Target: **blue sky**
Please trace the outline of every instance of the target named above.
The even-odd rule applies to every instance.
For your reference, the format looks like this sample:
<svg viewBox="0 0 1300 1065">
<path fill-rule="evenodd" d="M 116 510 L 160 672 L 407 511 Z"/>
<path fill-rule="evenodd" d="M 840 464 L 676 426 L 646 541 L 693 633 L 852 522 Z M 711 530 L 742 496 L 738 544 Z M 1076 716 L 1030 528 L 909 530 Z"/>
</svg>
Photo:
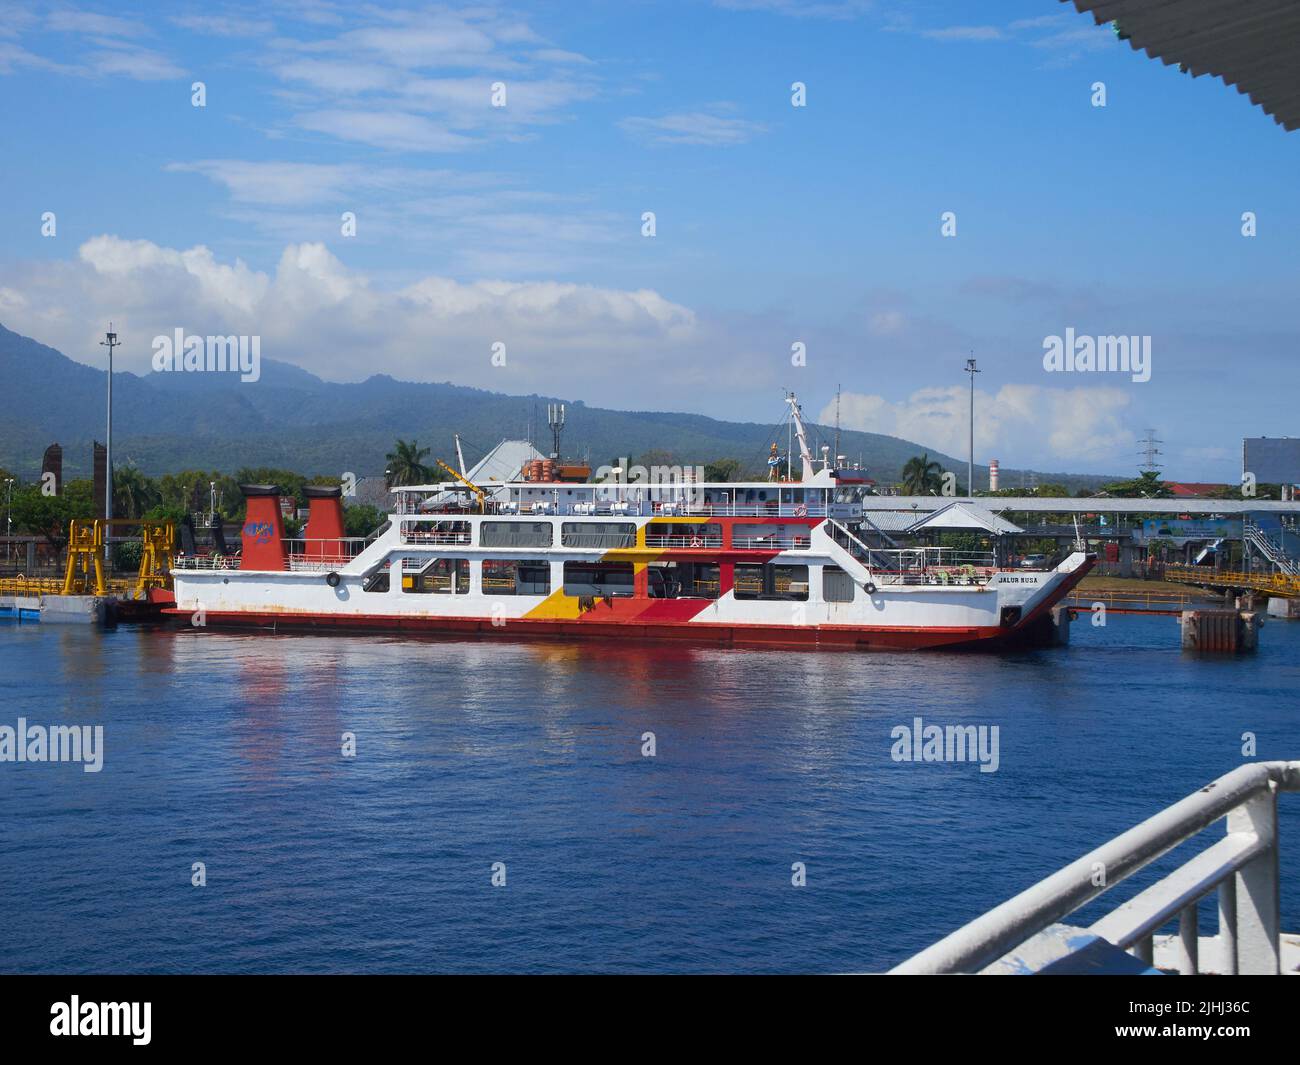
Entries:
<svg viewBox="0 0 1300 1065">
<path fill-rule="evenodd" d="M 1164 439 L 1168 474 L 1187 479 L 1236 479 L 1242 435 L 1294 435 L 1298 220 L 1295 201 L 1300 135 L 1286 133 L 1236 91 L 1146 58 L 1066 3 L 553 2 L 504 6 L 357 7 L 307 1 L 250 5 L 0 5 L 0 100 L 5 116 L 5 163 L 0 176 L 0 322 L 91 363 L 107 317 L 124 336 L 123 366 L 147 372 L 151 337 L 174 331 L 260 334 L 263 352 L 339 381 L 381 373 L 524 393 L 538 391 L 615 407 L 685 410 L 770 423 L 779 418 L 782 388 L 794 388 L 812 415 L 825 415 L 839 383 L 845 423 L 965 454 L 965 356 L 980 359 L 977 458 L 1046 469 L 1128 471 L 1147 427 Z M 1151 336 L 1152 378 L 1044 372 L 1043 339 L 1066 332 Z M 807 107 L 791 107 L 793 82 L 807 84 Z M 1255 212 L 1259 234 L 1242 237 L 1242 212 Z M 940 236 L 945 211 L 956 213 L 956 237 Z M 807 366 L 790 365 L 793 343 L 806 344 Z M 505 83 L 506 106 L 491 107 L 492 83 Z M 193 82 L 204 82 L 207 106 L 192 107 Z M 506 366 L 491 363 L 492 343 L 507 344 Z M 1106 107 L 1092 106 L 1093 83 L 1105 83 Z M 346 211 L 356 213 L 356 236 L 339 231 Z M 655 212 L 656 235 L 641 235 L 645 211 Z M 56 235 L 42 235 L 43 213 L 55 213 Z"/>
</svg>

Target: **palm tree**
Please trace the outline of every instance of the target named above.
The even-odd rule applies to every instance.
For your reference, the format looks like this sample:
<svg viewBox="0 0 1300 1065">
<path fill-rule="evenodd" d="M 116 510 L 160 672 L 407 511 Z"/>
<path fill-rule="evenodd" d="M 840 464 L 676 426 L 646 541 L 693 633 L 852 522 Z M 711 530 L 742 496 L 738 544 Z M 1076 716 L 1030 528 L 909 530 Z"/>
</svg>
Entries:
<svg viewBox="0 0 1300 1065">
<path fill-rule="evenodd" d="M 386 454 L 387 468 L 385 472 L 386 486 L 390 487 L 427 483 L 433 478 L 433 470 L 421 461 L 431 452 L 430 448 L 419 448 L 417 441 L 406 442 L 398 438 L 394 452 Z"/>
<path fill-rule="evenodd" d="M 902 486 L 908 495 L 921 495 L 939 487 L 941 483 L 942 468 L 939 463 L 928 459 L 928 452 L 908 460 L 902 471 Z"/>
<path fill-rule="evenodd" d="M 114 469 L 114 514 L 118 517 L 137 519 L 161 501 L 161 494 L 156 483 L 141 473 L 139 469 L 133 465 L 128 464 Z"/>
</svg>

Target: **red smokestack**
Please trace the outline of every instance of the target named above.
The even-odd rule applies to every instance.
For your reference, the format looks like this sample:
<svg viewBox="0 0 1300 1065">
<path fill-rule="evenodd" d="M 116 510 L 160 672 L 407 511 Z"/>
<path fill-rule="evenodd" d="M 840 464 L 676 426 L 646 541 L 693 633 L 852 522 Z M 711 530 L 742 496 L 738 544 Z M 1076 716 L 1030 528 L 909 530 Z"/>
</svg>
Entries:
<svg viewBox="0 0 1300 1065">
<path fill-rule="evenodd" d="M 280 506 L 280 487 L 272 485 L 240 485 L 241 490 L 246 500 L 246 520 L 242 530 L 242 551 L 240 568 L 244 570 L 263 570 L 282 571 L 288 568 L 283 521 Z"/>
<path fill-rule="evenodd" d="M 308 500 L 309 512 L 306 533 L 306 558 L 326 561 L 344 561 L 342 538 L 345 532 L 343 510 L 341 502 L 341 488 L 337 486 L 306 486 L 304 490 Z"/>
</svg>

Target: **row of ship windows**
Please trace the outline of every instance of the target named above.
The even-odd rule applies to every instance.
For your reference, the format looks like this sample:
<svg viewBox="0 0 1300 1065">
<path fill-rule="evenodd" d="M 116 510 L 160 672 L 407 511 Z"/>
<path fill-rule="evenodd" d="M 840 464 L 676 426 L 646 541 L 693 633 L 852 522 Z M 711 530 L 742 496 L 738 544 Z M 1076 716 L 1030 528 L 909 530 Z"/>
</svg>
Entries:
<svg viewBox="0 0 1300 1065">
<path fill-rule="evenodd" d="M 733 595 L 742 600 L 808 601 L 809 597 L 809 565 L 758 564 L 734 564 Z M 647 597 L 654 599 L 715 599 L 720 596 L 720 566 L 716 563 L 650 563 L 647 567 Z M 635 596 L 634 566 L 629 562 L 596 562 L 568 561 L 563 563 L 562 591 L 565 596 L 607 598 Z M 552 588 L 551 562 L 543 559 L 495 559 L 482 561 L 481 586 L 485 595 L 549 596 Z M 470 559 L 439 558 L 427 561 L 417 571 L 403 570 L 402 591 L 413 594 L 467 594 L 470 589 Z M 852 602 L 856 589 L 851 577 L 840 568 L 830 564 L 820 567 L 823 602 Z M 389 571 L 381 571 L 370 578 L 363 588 L 370 592 L 389 592 Z"/>
<path fill-rule="evenodd" d="M 637 525 L 629 522 L 559 522 L 561 547 L 609 550 L 637 547 Z M 479 546 L 489 548 L 548 548 L 553 545 L 555 524 L 549 521 L 520 521 L 498 522 L 485 521 L 479 524 Z M 717 547 L 722 545 L 722 526 L 717 523 L 651 523 L 646 527 L 646 544 L 653 547 Z M 808 547 L 808 526 L 801 524 L 744 523 L 733 528 L 733 546 L 761 548 L 767 546 Z M 401 532 L 403 543 L 421 543 L 470 545 L 473 537 L 471 524 L 463 521 L 431 521 L 403 521 Z"/>
</svg>

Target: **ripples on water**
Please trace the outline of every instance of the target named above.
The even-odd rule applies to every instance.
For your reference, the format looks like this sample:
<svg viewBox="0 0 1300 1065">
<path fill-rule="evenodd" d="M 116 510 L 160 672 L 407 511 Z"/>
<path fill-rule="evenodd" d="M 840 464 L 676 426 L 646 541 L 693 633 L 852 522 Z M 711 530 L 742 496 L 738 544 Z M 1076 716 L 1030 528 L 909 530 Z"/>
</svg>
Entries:
<svg viewBox="0 0 1300 1065">
<path fill-rule="evenodd" d="M 70 766 L 0 764 L 0 967 L 7 971 L 835 971 L 885 968 L 1240 762 L 1242 732 L 1257 734 L 1259 759 L 1300 758 L 1300 623 L 1267 625 L 1257 657 L 1200 661 L 1180 654 L 1174 619 L 1117 618 L 1104 631 L 1077 622 L 1072 647 L 1011 657 L 705 649 L 646 643 L 562 643 L 252 635 L 22 625 L 0 628 L 1 721 L 105 724 L 105 767 L 98 775 Z M 1002 767 L 893 763 L 889 730 L 919 715 L 928 723 L 999 724 Z M 1284 927 L 1300 931 L 1300 795 L 1281 799 Z M 342 732 L 357 734 L 357 758 L 340 757 Z M 192 862 L 206 862 L 207 887 L 190 887 Z M 807 863 L 807 887 L 791 887 L 791 863 Z M 507 887 L 490 886 L 491 864 L 506 863 Z M 641 757 L 641 735 L 655 732 L 658 756 Z"/>
</svg>

